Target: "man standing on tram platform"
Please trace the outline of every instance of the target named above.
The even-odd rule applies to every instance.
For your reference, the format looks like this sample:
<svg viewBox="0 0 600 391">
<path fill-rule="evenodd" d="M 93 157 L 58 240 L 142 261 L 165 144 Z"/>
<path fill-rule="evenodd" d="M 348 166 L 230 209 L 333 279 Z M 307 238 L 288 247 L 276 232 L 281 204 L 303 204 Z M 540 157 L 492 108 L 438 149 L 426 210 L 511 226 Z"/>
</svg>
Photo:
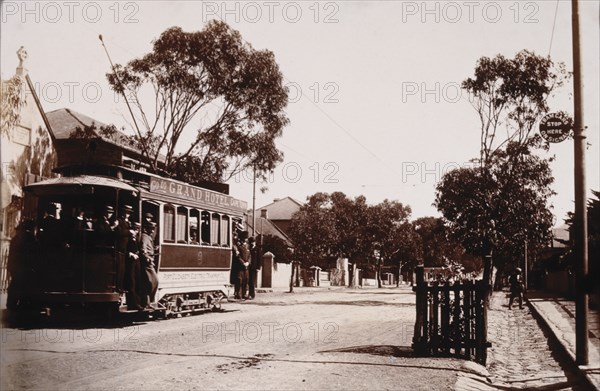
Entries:
<svg viewBox="0 0 600 391">
<path fill-rule="evenodd" d="M 120 210 L 120 215 L 118 220 L 118 224 L 115 230 L 117 235 L 116 252 L 116 287 L 117 291 L 122 292 L 124 291 L 124 285 L 125 270 L 128 246 L 130 235 L 131 224 L 129 218 L 133 211 L 132 207 L 128 205 L 124 205 Z"/>
<path fill-rule="evenodd" d="M 154 249 L 154 242 L 152 238 L 155 230 L 156 224 L 152 222 L 144 224 L 143 231 L 140 242 L 141 277 L 142 276 L 139 292 L 140 302 L 140 306 L 145 307 L 152 308 L 150 303 L 154 302 L 156 293 L 158 288 L 158 278 L 156 272 L 154 261 L 155 252 Z"/>
<path fill-rule="evenodd" d="M 114 236 L 115 230 L 118 225 L 118 221 L 113 219 L 114 212 L 114 208 L 110 205 L 106 205 L 102 216 L 97 220 L 95 225 L 97 234 L 97 242 L 101 247 L 106 248 L 110 248 L 114 246 L 115 238 Z"/>
<path fill-rule="evenodd" d="M 129 310 L 140 310 L 144 308 L 139 305 L 140 300 L 138 295 L 139 289 L 141 269 L 140 264 L 139 243 L 138 238 L 141 224 L 137 222 L 133 222 L 131 225 L 130 236 L 128 242 L 126 272 L 125 287 L 127 291 L 126 298 L 127 306 Z"/>
</svg>

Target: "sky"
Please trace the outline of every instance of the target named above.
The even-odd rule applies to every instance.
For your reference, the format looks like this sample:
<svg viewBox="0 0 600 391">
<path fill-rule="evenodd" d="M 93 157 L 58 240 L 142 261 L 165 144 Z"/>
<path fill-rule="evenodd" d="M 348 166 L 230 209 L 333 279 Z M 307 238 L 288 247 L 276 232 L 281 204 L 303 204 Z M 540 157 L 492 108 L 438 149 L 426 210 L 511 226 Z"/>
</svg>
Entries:
<svg viewBox="0 0 600 391">
<path fill-rule="evenodd" d="M 11 77 L 18 63 L 16 52 L 23 45 L 29 54 L 25 64 L 46 112 L 66 107 L 106 123 L 128 127 L 131 121 L 124 102 L 109 89 L 105 75 L 111 67 L 97 35 L 102 34 L 113 62 L 122 64 L 150 52 L 151 42 L 169 27 L 179 26 L 186 31 L 200 31 L 211 18 L 225 21 L 255 48 L 272 50 L 290 91 L 290 102 L 286 110 L 290 123 L 277 143 L 285 158 L 266 183 L 257 183 L 256 208 L 288 195 L 301 202 L 314 193 L 340 191 L 352 198 L 363 194 L 371 205 L 389 198 L 412 206 L 412 218 L 441 215 L 434 207 L 435 187 L 446 171 L 473 164 L 469 161 L 479 155 L 479 120 L 467 94 L 459 89 L 461 81 L 472 76 L 479 57 L 513 56 L 523 48 L 565 64 L 572 71 L 571 1 L 536 1 L 186 1 L 107 1 L 87 2 L 69 1 L 37 2 L 3 1 L 0 46 L 2 79 Z M 584 122 L 587 127 L 586 173 L 588 189 L 600 190 L 599 1 L 580 0 L 582 53 L 584 85 Z M 555 158 L 552 166 L 556 196 L 551 199 L 556 225 L 561 225 L 568 211 L 574 210 L 573 160 L 572 139 L 552 145 L 549 152 L 540 155 Z M 568 83 L 549 99 L 550 110 L 573 113 L 572 83 Z M 252 175 L 248 173 L 229 180 L 231 194 L 252 204 Z"/>
</svg>

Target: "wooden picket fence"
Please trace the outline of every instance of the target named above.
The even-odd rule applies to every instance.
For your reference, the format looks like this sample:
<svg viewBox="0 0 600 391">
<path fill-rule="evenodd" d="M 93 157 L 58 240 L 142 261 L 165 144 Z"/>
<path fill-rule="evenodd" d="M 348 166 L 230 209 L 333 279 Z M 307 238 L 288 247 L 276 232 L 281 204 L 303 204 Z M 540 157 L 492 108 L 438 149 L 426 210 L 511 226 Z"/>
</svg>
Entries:
<svg viewBox="0 0 600 391">
<path fill-rule="evenodd" d="M 485 366 L 487 356 L 487 350 L 491 345 L 487 340 L 487 309 L 486 302 L 489 286 L 484 280 L 476 280 L 456 282 L 428 282 L 424 280 L 424 273 L 423 266 L 418 266 L 416 270 L 416 285 L 412 288 L 416 293 L 416 319 L 413 340 L 413 350 L 417 356 L 453 356 L 475 361 Z"/>
</svg>

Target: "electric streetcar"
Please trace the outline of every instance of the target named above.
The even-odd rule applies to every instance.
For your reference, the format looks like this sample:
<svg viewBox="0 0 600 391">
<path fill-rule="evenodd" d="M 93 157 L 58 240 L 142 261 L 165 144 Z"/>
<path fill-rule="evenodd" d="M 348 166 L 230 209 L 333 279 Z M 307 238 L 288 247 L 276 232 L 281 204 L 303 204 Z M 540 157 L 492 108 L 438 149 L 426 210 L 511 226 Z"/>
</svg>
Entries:
<svg viewBox="0 0 600 391">
<path fill-rule="evenodd" d="M 27 291 L 19 301 L 21 307 L 43 308 L 49 315 L 53 310 L 82 307 L 107 310 L 112 313 L 128 311 L 127 290 L 122 283 L 123 276 L 115 236 L 101 229 L 102 219 L 113 222 L 123 218 L 124 209 L 130 213 L 129 221 L 143 223 L 149 219 L 156 227 L 152 237 L 155 252 L 154 265 L 159 285 L 151 304 L 153 313 L 164 317 L 209 309 L 218 310 L 226 294 L 230 279 L 233 231 L 244 223 L 248 204 L 225 193 L 226 185 L 194 185 L 147 172 L 134 166 L 102 164 L 80 165 L 60 167 L 61 176 L 26 185 L 23 216 L 33 220 L 39 250 L 34 260 Z"/>
</svg>

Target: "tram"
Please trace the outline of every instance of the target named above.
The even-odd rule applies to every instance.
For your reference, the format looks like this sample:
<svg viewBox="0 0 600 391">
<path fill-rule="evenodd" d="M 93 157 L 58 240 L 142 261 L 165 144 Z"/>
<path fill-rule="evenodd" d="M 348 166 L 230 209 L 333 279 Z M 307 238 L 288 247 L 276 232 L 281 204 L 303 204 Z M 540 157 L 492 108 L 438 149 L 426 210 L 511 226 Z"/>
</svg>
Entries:
<svg viewBox="0 0 600 391">
<path fill-rule="evenodd" d="M 119 280 L 122 279 L 114 237 L 107 239 L 106 234 L 99 229 L 100 220 L 107 209 L 114 211 L 113 221 L 120 218 L 123 209 L 131 211 L 130 222 L 143 222 L 147 216 L 157 225 L 154 234 L 155 256 L 154 263 L 159 284 L 152 306 L 155 314 L 166 316 L 210 309 L 220 309 L 220 301 L 225 297 L 230 278 L 233 231 L 244 223 L 247 203 L 221 192 L 156 175 L 139 168 L 111 165 L 61 167 L 60 177 L 30 184 L 24 187 L 25 199 L 23 215 L 35 221 L 40 250 L 33 269 L 29 291 L 20 303 L 28 307 L 43 308 L 50 314 L 53 310 L 78 307 L 103 308 L 113 313 L 127 311 L 126 292 Z M 50 209 L 54 210 L 55 225 L 49 228 L 45 221 L 48 217 Z"/>
</svg>

